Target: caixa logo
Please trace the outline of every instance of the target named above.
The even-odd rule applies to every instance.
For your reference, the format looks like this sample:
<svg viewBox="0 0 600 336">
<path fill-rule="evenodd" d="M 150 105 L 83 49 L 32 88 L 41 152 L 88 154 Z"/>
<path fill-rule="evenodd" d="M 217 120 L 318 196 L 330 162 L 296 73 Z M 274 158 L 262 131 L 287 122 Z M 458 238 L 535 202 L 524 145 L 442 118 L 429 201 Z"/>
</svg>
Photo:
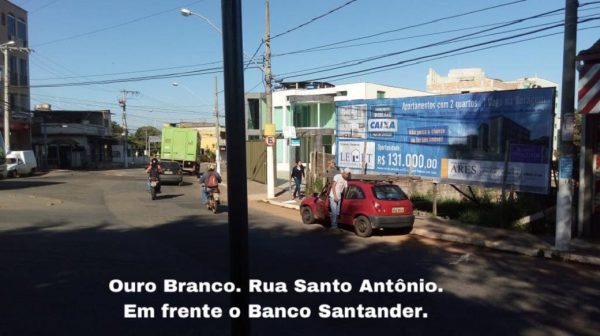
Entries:
<svg viewBox="0 0 600 336">
<path fill-rule="evenodd" d="M 368 131 L 371 132 L 396 132 L 397 130 L 397 120 L 395 119 L 370 119 L 368 123 Z"/>
</svg>

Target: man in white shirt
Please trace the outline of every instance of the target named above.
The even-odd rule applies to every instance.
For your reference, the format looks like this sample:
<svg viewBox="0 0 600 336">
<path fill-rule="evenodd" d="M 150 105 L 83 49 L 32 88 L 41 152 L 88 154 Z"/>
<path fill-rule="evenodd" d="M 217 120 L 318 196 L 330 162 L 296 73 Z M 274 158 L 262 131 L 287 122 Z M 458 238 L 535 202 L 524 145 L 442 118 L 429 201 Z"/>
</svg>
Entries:
<svg viewBox="0 0 600 336">
<path fill-rule="evenodd" d="M 332 185 L 330 191 L 329 195 L 331 223 L 331 229 L 338 228 L 338 224 L 337 224 L 339 213 L 340 213 L 341 199 L 344 191 L 347 187 L 347 181 L 349 178 L 351 173 L 349 168 L 344 168 L 341 173 L 334 176 Z"/>
</svg>

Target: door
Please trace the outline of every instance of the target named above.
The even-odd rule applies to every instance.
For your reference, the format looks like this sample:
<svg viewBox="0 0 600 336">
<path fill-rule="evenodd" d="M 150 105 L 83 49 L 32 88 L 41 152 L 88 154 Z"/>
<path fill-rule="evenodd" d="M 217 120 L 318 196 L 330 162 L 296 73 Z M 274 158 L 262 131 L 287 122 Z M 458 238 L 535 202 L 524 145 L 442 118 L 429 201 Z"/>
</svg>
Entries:
<svg viewBox="0 0 600 336">
<path fill-rule="evenodd" d="M 354 185 L 349 185 L 346 192 L 342 202 L 340 213 L 340 222 L 347 224 L 352 224 L 355 216 L 362 211 L 361 210 L 365 205 L 365 194 L 361 187 Z"/>
<path fill-rule="evenodd" d="M 329 196 L 330 185 L 328 184 L 327 184 L 318 196 L 318 198 L 316 202 L 316 217 L 319 219 L 330 219 Z"/>
<path fill-rule="evenodd" d="M 59 148 L 59 168 L 63 169 L 67 169 L 71 168 L 70 155 L 70 146 L 62 146 L 62 144 Z"/>
</svg>

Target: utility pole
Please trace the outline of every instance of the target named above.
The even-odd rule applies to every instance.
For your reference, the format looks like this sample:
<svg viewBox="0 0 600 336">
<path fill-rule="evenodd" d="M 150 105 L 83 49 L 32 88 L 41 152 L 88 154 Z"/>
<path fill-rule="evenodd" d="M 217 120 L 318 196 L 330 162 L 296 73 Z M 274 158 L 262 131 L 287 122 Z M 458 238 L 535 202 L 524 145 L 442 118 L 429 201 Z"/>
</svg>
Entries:
<svg viewBox="0 0 600 336">
<path fill-rule="evenodd" d="M 10 150 L 10 117 L 9 94 L 9 72 L 8 68 L 9 62 L 9 52 L 8 45 L 1 49 L 4 55 L 3 82 L 4 80 L 4 142 L 4 150 L 6 155 Z"/>
<path fill-rule="evenodd" d="M 555 248 L 559 251 L 568 251 L 570 242 L 572 226 L 573 178 L 574 149 L 573 140 L 573 129 L 575 94 L 576 45 L 577 25 L 577 9 L 579 4 L 577 0 L 565 0 L 565 16 L 562 89 L 561 102 L 561 137 L 559 145 L 559 174 L 556 211 L 556 221 Z"/>
<path fill-rule="evenodd" d="M 16 44 L 15 41 L 9 41 L 0 45 L 0 50 L 4 57 L 3 76 L 4 102 L 3 100 L 4 123 L 4 133 L 5 153 L 8 153 L 10 150 L 10 110 L 9 87 L 10 76 L 9 75 L 9 61 L 10 51 L 15 51 L 27 53 L 31 51 L 29 48 L 22 47 L 18 47 L 14 46 Z"/>
<path fill-rule="evenodd" d="M 270 9 L 269 0 L 265 0 L 265 52 L 264 57 L 265 91 L 267 114 L 266 112 L 267 118 L 265 128 L 265 136 L 275 136 L 275 128 L 273 124 L 272 95 L 272 82 L 270 36 Z M 274 157 L 274 144 L 272 145 L 267 145 L 267 198 L 275 198 L 275 180 Z"/>
<path fill-rule="evenodd" d="M 123 110 L 122 117 L 122 123 L 124 129 L 122 135 L 123 152 L 124 164 L 124 168 L 128 168 L 128 132 L 126 116 L 127 96 L 130 95 L 136 95 L 140 93 L 137 91 L 130 91 L 125 89 L 121 91 L 122 95 L 122 99 L 119 99 L 119 103 Z"/>
<path fill-rule="evenodd" d="M 220 144 L 220 126 L 218 106 L 218 79 L 215 75 L 215 98 L 214 105 L 215 121 L 216 119 L 215 126 L 215 130 L 216 152 L 215 157 L 216 163 L 216 171 L 221 175 L 221 167 Z"/>
</svg>

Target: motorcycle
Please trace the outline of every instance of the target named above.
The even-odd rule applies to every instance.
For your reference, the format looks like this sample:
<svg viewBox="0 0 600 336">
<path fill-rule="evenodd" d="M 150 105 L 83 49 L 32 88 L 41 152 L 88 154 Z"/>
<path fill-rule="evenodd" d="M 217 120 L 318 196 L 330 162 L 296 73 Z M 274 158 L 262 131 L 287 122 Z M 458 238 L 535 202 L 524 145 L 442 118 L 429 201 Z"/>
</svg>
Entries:
<svg viewBox="0 0 600 336">
<path fill-rule="evenodd" d="M 159 181 L 157 177 L 149 177 L 148 185 L 150 194 L 151 194 L 151 199 L 154 200 L 156 199 L 157 190 Z"/>
<path fill-rule="evenodd" d="M 218 208 L 220 204 L 220 193 L 218 188 L 207 188 L 208 190 L 207 203 L 207 208 L 211 211 L 216 214 L 218 210 Z"/>
</svg>

